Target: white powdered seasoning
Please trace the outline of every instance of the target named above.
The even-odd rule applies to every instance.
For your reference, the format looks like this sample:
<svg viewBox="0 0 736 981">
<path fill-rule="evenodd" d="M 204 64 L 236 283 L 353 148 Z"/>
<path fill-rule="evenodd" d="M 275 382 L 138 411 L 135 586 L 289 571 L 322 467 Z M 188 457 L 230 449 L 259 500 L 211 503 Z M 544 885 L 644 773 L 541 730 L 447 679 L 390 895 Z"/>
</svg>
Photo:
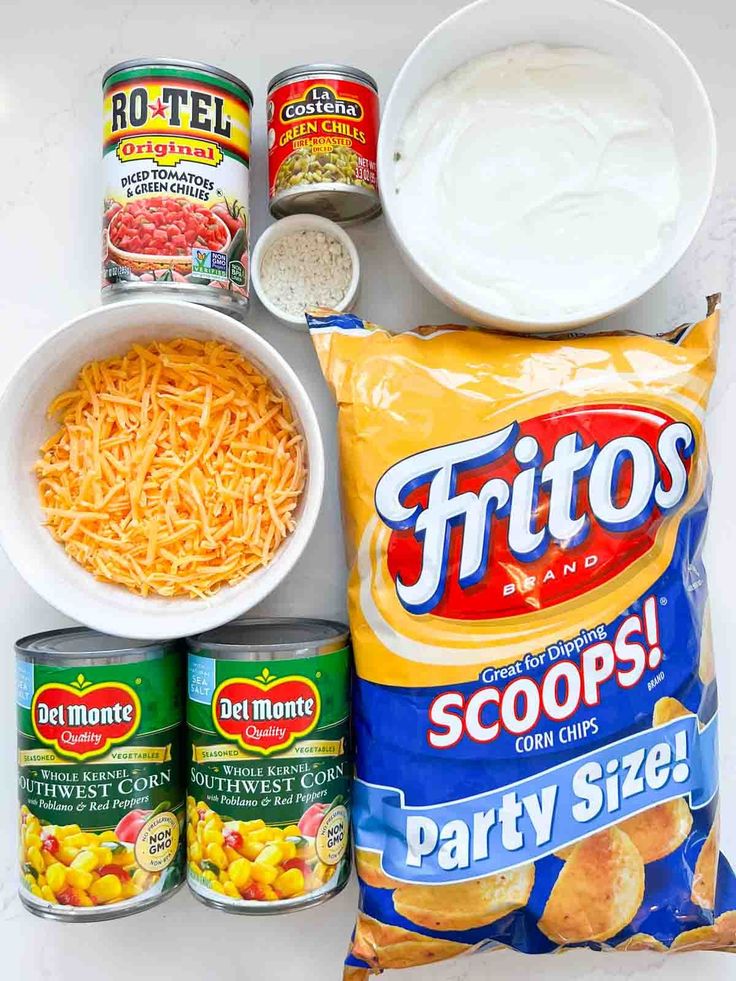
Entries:
<svg viewBox="0 0 736 981">
<path fill-rule="evenodd" d="M 279 237 L 266 252 L 262 260 L 260 272 L 262 287 L 271 303 L 290 316 L 299 316 L 310 306 L 336 307 L 344 298 L 348 291 L 352 276 L 352 261 L 349 253 L 339 240 L 321 231 L 312 229 L 304 229 Z"/>
</svg>

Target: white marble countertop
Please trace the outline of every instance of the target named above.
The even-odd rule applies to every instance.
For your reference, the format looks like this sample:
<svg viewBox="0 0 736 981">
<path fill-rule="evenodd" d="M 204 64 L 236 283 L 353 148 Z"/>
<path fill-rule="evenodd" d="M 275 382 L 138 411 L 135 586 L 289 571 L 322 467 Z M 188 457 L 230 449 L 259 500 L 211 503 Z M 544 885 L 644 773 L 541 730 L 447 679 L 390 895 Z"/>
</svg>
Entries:
<svg viewBox="0 0 736 981">
<path fill-rule="evenodd" d="M 405 56 L 431 27 L 461 5 L 460 0 L 371 1 L 213 0 L 199 4 L 170 0 L 130 0 L 116 5 L 89 0 L 6 0 L 0 6 L 0 316 L 5 353 L 0 361 L 0 387 L 24 355 L 59 324 L 99 302 L 100 79 L 104 70 L 117 61 L 142 55 L 188 58 L 214 63 L 243 77 L 256 93 L 252 210 L 255 235 L 267 225 L 264 132 L 265 84 L 273 73 L 294 63 L 328 59 L 362 66 L 376 76 L 384 97 Z M 7 979 L 72 979 L 78 981 L 168 978 L 320 981 L 339 978 L 356 902 L 355 884 L 328 905 L 284 918 L 235 918 L 204 909 L 184 891 L 165 905 L 134 918 L 76 927 L 36 919 L 22 910 L 15 894 L 15 759 L 12 643 L 20 635 L 64 624 L 63 618 L 37 598 L 0 556 L 0 637 L 5 652 L 0 662 L 0 960 Z M 696 242 L 664 282 L 612 324 L 658 330 L 702 315 L 706 292 L 724 293 L 724 319 L 718 379 L 711 405 L 710 436 L 715 478 L 708 555 L 722 704 L 721 732 L 724 824 L 736 828 L 736 670 L 728 649 L 736 628 L 736 609 L 731 593 L 736 540 L 734 435 L 736 412 L 736 320 L 733 303 L 736 263 L 736 11 L 731 0 L 630 0 L 684 46 L 710 93 L 719 127 L 719 169 L 716 195 Z M 254 302 L 248 321 L 291 361 L 313 397 L 322 421 L 328 454 L 328 486 L 321 517 L 309 548 L 287 581 L 260 607 L 263 613 L 344 617 L 344 565 L 336 488 L 334 411 L 307 338 L 276 323 Z M 665 958 L 652 954 L 599 955 L 576 952 L 560 957 L 526 958 L 506 952 L 417 969 L 405 976 L 413 981 L 478 981 L 492 974 L 496 978 L 647 978 L 736 977 L 736 958 L 704 953 Z M 364 265 L 360 312 L 391 327 L 445 321 L 452 316 L 414 281 L 400 260 L 380 219 L 353 232 Z M 736 834 L 731 834 L 731 857 L 736 859 Z"/>
</svg>

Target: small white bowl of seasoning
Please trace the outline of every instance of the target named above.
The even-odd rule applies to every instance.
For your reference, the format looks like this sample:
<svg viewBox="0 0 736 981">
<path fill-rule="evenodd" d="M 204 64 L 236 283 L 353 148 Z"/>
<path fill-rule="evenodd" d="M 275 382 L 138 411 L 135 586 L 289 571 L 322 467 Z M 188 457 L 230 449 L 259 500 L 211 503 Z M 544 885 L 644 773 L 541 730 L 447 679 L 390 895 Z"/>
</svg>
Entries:
<svg viewBox="0 0 736 981">
<path fill-rule="evenodd" d="M 292 328 L 306 330 L 305 310 L 310 307 L 325 307 L 341 312 L 350 311 L 356 299 L 360 273 L 358 252 L 348 233 L 337 224 L 321 216 L 304 214 L 286 217 L 270 225 L 259 238 L 252 256 L 252 284 L 263 306 L 275 317 Z"/>
</svg>

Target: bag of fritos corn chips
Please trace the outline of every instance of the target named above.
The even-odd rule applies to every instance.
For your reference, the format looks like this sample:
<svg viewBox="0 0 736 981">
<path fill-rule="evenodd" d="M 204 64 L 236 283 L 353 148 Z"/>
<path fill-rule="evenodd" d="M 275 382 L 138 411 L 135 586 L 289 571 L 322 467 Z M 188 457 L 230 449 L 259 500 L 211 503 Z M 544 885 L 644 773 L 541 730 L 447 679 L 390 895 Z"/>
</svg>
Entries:
<svg viewBox="0 0 736 981">
<path fill-rule="evenodd" d="M 501 946 L 536 954 L 568 947 L 657 951 L 736 947 L 736 882 L 718 844 L 717 702 L 702 548 L 710 489 L 703 419 L 715 368 L 717 298 L 711 298 L 707 320 L 660 337 L 620 334 L 543 339 L 446 326 L 393 335 L 351 316 L 318 311 L 307 317 L 320 363 L 337 401 L 344 505 L 349 555 L 349 611 L 357 674 L 354 695 L 356 766 L 354 836 L 362 905 L 344 974 L 351 979 Z"/>
</svg>

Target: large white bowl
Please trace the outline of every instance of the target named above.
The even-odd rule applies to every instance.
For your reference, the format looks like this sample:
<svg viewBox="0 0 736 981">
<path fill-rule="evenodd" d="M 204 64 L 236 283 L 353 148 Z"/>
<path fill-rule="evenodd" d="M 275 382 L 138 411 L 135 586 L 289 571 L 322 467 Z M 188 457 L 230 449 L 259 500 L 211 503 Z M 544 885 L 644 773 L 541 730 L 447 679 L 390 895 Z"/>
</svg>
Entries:
<svg viewBox="0 0 736 981">
<path fill-rule="evenodd" d="M 4 472 L 0 487 L 0 544 L 18 571 L 42 598 L 72 619 L 104 632 L 140 639 L 159 639 L 185 636 L 214 628 L 244 613 L 269 594 L 297 562 L 312 532 L 322 499 L 324 480 L 324 451 L 315 411 L 299 379 L 280 354 L 257 334 L 227 316 L 201 306 L 173 300 L 143 299 L 97 308 L 69 322 L 45 340 L 26 358 L 10 381 L 0 401 L 0 454 Z M 271 564 L 235 585 L 223 587 L 209 600 L 140 597 L 121 587 L 99 582 L 66 554 L 44 526 L 33 467 L 40 445 L 54 432 L 54 423 L 46 418 L 46 409 L 54 397 L 71 385 L 84 362 L 125 352 L 132 343 L 179 337 L 218 338 L 240 350 L 264 371 L 276 388 L 290 400 L 306 440 L 308 481 L 298 507 L 296 528 L 279 549 Z"/>
<path fill-rule="evenodd" d="M 478 0 L 442 21 L 414 50 L 396 78 L 383 112 L 378 148 L 378 172 L 384 215 L 405 259 L 420 281 L 439 299 L 475 322 L 516 330 L 543 332 L 586 324 L 617 311 L 649 290 L 674 266 L 690 244 L 702 220 L 712 194 L 716 157 L 715 127 L 708 97 L 694 68 L 672 38 L 640 13 L 614 0 Z M 676 226 L 660 254 L 619 296 L 605 298 L 604 303 L 568 320 L 512 320 L 491 309 L 481 309 L 448 290 L 441 279 L 413 256 L 405 241 L 398 218 L 395 190 L 395 147 L 405 119 L 417 100 L 435 83 L 465 63 L 488 52 L 527 42 L 592 48 L 611 55 L 652 81 L 662 93 L 664 111 L 673 123 L 675 144 L 681 167 L 682 201 Z"/>
</svg>

